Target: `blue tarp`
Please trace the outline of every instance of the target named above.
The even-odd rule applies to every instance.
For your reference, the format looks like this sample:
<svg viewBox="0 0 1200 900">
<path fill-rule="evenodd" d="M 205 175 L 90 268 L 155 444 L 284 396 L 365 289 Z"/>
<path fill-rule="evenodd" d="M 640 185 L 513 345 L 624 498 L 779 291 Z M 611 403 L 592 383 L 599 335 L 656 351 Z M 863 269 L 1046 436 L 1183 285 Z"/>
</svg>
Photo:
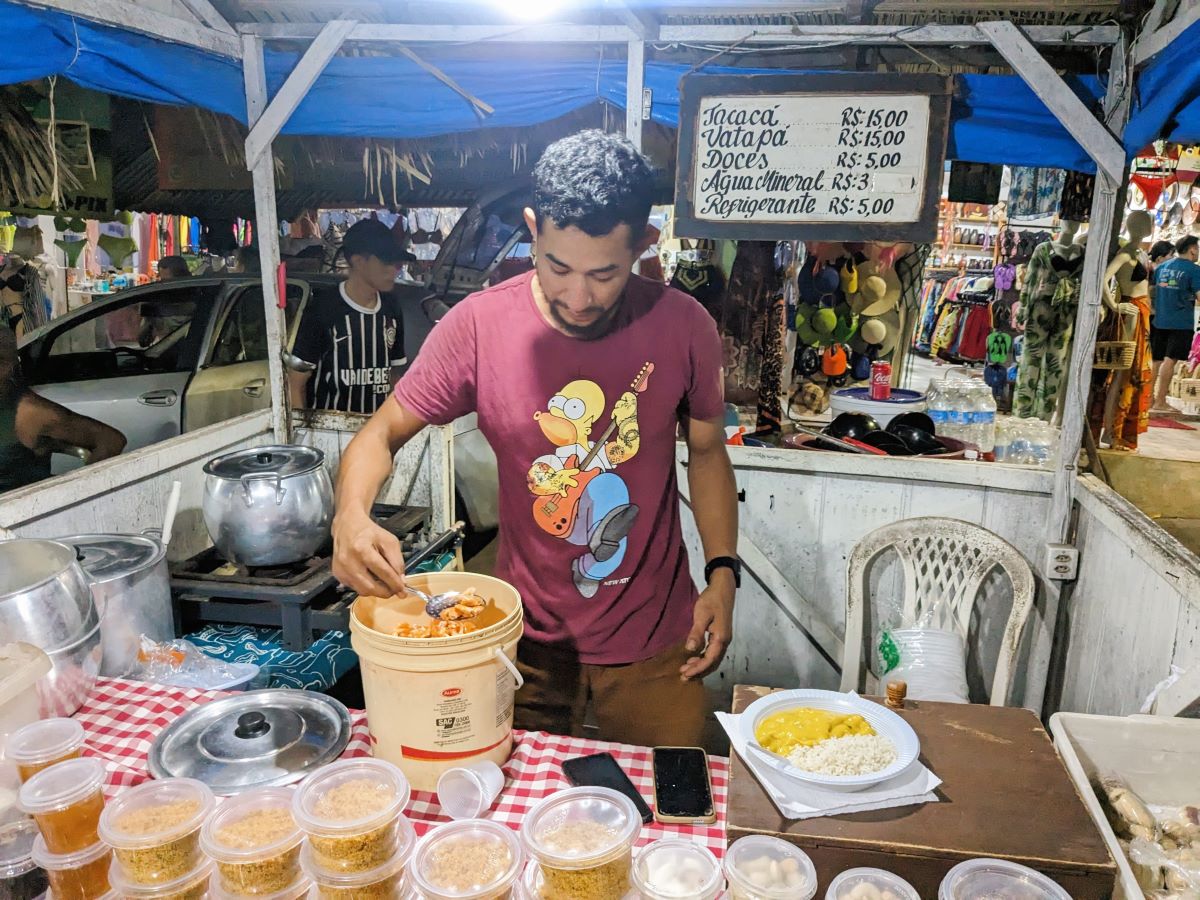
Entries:
<svg viewBox="0 0 1200 900">
<path fill-rule="evenodd" d="M 1136 84 L 1137 94 L 1134 113 L 1125 131 L 1125 146 L 1128 153 L 1134 155 L 1156 139 L 1166 139 L 1179 142 L 1200 142 L 1200 21 L 1184 31 L 1171 45 L 1152 59 L 1139 74 Z"/>
<path fill-rule="evenodd" d="M 529 127 L 564 115 L 601 99 L 623 108 L 625 101 L 625 64 L 602 56 L 565 61 L 516 56 L 501 62 L 480 59 L 468 48 L 426 48 L 420 53 L 463 87 L 495 108 L 495 113 L 482 120 L 461 96 L 405 57 L 336 57 L 283 129 L 290 134 L 423 138 L 485 128 Z M 241 67 L 233 60 L 54 11 L 34 9 L 6 0 L 0 0 L 0 20 L 5 23 L 6 53 L 0 79 L 12 83 L 58 74 L 98 91 L 159 103 L 194 105 L 246 120 Z M 951 159 L 1095 171 L 1089 157 L 1017 76 L 966 75 L 957 77 L 948 154 Z M 1146 68 L 1139 81 L 1140 93 L 1126 143 L 1131 155 L 1156 136 L 1200 140 L 1200 23 Z M 672 128 L 678 124 L 678 82 L 691 71 L 682 65 L 649 63 L 645 82 L 653 91 L 653 119 Z M 270 91 L 278 90 L 299 56 L 268 50 L 266 64 Z M 1094 107 L 1104 88 L 1095 76 L 1072 79 L 1074 91 Z M 706 67 L 703 74 L 780 71 Z"/>
</svg>

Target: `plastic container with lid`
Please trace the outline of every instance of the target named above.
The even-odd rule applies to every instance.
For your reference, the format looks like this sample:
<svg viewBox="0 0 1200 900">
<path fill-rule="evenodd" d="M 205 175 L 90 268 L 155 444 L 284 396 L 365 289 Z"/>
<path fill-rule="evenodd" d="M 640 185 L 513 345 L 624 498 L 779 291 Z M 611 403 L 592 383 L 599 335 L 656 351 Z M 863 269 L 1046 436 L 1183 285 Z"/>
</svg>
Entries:
<svg viewBox="0 0 1200 900">
<path fill-rule="evenodd" d="M 274 894 L 258 896 L 257 900 L 301 900 L 301 898 L 308 898 L 312 891 L 312 883 L 306 878 L 302 877 L 293 884 Z M 242 900 L 242 895 L 226 891 L 221 887 L 219 878 L 214 878 L 210 881 L 209 892 L 209 900 Z"/>
<path fill-rule="evenodd" d="M 817 893 L 817 879 L 815 867 L 806 853 L 788 842 L 765 835 L 750 835 L 734 842 L 727 850 L 724 861 L 724 870 L 728 880 L 732 900 L 811 900 Z"/>
<path fill-rule="evenodd" d="M 510 897 L 520 876 L 525 857 L 517 833 L 503 824 L 487 820 L 460 820 L 439 826 L 428 833 L 420 844 L 409 867 L 409 883 L 415 892 L 426 900 L 499 900 Z"/>
<path fill-rule="evenodd" d="M 35 863 L 45 870 L 54 900 L 96 900 L 109 892 L 109 873 L 112 857 L 112 850 L 101 841 L 78 852 L 55 854 L 48 849 L 42 835 L 34 841 L 32 856 Z"/>
<path fill-rule="evenodd" d="M 405 895 L 404 883 L 406 871 L 416 843 L 416 834 L 406 819 L 401 819 L 404 826 L 395 857 L 374 870 L 357 873 L 335 873 L 322 869 L 312 861 L 312 847 L 305 846 L 301 854 L 301 865 L 306 876 L 312 881 L 314 888 L 314 900 L 401 900 Z"/>
<path fill-rule="evenodd" d="M 121 866 L 115 862 L 111 866 L 109 874 L 110 883 L 115 893 L 126 900 L 205 900 L 209 893 L 210 879 L 213 873 L 214 865 L 211 861 L 202 858 L 200 864 L 196 869 L 173 881 L 152 886 L 138 884 L 127 879 Z"/>
<path fill-rule="evenodd" d="M 37 826 L 33 820 L 23 817 L 0 826 L 0 896 L 6 900 L 33 900 L 43 895 L 48 887 L 45 872 L 32 860 L 32 848 L 38 833 Z"/>
<path fill-rule="evenodd" d="M 983 900 L 994 897 L 1018 897 L 1022 900 L 1070 900 L 1070 896 L 1062 887 L 1041 873 L 1019 864 L 1001 860 L 983 858 L 966 861 L 952 868 L 939 887 L 939 900 Z"/>
<path fill-rule="evenodd" d="M 202 859 L 199 842 L 201 826 L 216 805 L 213 793 L 204 783 L 190 779 L 166 779 L 145 783 L 122 793 L 106 807 L 99 823 L 99 836 L 113 848 L 126 882 L 146 886 L 155 886 L 173 882 L 196 870 Z"/>
<path fill-rule="evenodd" d="M 247 792 L 226 800 L 205 823 L 200 838 L 202 851 L 216 862 L 218 879 L 225 890 L 251 896 L 276 893 L 293 884 L 301 876 L 300 855 L 303 834 L 295 822 L 292 809 L 295 792 L 289 788 L 265 788 Z"/>
<path fill-rule="evenodd" d="M 26 726 L 9 736 L 5 749 L 5 757 L 15 764 L 21 781 L 28 781 L 34 774 L 57 763 L 80 757 L 85 740 L 85 730 L 76 720 L 67 718 L 54 718 L 39 721 Z"/>
<path fill-rule="evenodd" d="M 522 825 L 521 834 L 526 850 L 538 863 L 541 870 L 540 894 L 543 900 L 620 900 L 629 890 L 633 847 L 643 824 L 632 802 L 617 791 L 597 787 L 581 787 L 561 791 L 544 800 L 528 814 Z"/>
<path fill-rule="evenodd" d="M 715 900 L 723 892 L 724 884 L 720 863 L 706 847 L 686 839 L 664 839 L 652 843 L 639 852 L 633 865 L 632 882 L 638 896 L 647 900 Z"/>
<path fill-rule="evenodd" d="M 313 774 L 301 784 L 293 799 L 293 813 L 297 824 L 308 836 L 315 864 L 324 870 L 347 873 L 369 871 L 386 863 L 394 856 L 401 829 L 399 819 L 410 798 L 410 786 L 399 768 L 382 760 L 363 758 L 334 763 Z"/>
<path fill-rule="evenodd" d="M 833 879 L 826 891 L 826 900 L 921 900 L 919 894 L 907 881 L 885 870 L 874 868 L 855 868 L 844 871 Z"/>
<path fill-rule="evenodd" d="M 65 761 L 38 773 L 21 787 L 18 802 L 21 809 L 35 818 L 49 852 L 57 854 L 71 854 L 90 848 L 99 840 L 98 823 L 105 804 L 103 792 L 106 776 L 104 765 L 96 759 L 82 758 Z"/>
</svg>

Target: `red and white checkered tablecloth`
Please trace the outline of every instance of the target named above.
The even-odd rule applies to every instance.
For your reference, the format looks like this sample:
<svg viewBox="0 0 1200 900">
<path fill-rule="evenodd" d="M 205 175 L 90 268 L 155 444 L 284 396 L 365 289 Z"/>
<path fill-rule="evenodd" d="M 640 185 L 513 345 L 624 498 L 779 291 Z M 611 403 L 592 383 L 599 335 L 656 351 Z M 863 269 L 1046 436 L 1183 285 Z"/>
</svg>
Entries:
<svg viewBox="0 0 1200 900">
<path fill-rule="evenodd" d="M 224 695 L 216 692 L 182 689 L 115 679 L 100 679 L 91 695 L 75 717 L 87 730 L 87 755 L 102 759 L 108 768 L 110 794 L 150 779 L 146 760 L 154 739 L 164 727 L 191 708 Z M 544 732 L 516 732 L 513 754 L 504 768 L 507 778 L 505 789 L 487 817 L 517 829 L 530 808 L 543 798 L 570 785 L 560 770 L 564 759 L 607 751 L 613 755 L 645 798 L 653 798 L 651 755 L 649 748 L 555 736 Z M 719 858 L 725 849 L 725 818 L 729 772 L 728 759 L 710 756 L 710 768 L 718 822 L 711 826 L 672 826 L 653 823 L 643 828 L 638 846 L 666 837 L 687 837 L 710 848 Z M 447 821 L 433 793 L 415 791 L 407 813 L 421 835 L 436 823 Z M 344 757 L 371 756 L 365 711 L 351 710 L 352 732 Z"/>
</svg>

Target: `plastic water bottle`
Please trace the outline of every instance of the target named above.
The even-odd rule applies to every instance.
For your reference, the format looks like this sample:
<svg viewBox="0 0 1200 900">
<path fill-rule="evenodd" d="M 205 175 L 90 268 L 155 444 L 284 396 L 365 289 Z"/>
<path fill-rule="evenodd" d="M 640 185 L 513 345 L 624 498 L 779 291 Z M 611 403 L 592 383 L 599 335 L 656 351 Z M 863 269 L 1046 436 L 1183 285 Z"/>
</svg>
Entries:
<svg viewBox="0 0 1200 900">
<path fill-rule="evenodd" d="M 970 442 L 970 416 L 968 408 L 969 400 L 965 386 L 958 382 L 947 382 L 946 391 L 949 409 L 949 426 L 947 434 L 951 438 L 965 442 Z"/>
<path fill-rule="evenodd" d="M 978 382 L 972 386 L 972 426 L 974 441 L 982 454 L 992 453 L 995 446 L 997 405 L 991 389 L 984 383 Z"/>
<path fill-rule="evenodd" d="M 941 436 L 950 436 L 947 430 L 949 423 L 949 408 L 945 388 L 945 383 L 937 379 L 931 379 L 926 394 L 926 412 L 933 421 L 936 435 Z"/>
</svg>

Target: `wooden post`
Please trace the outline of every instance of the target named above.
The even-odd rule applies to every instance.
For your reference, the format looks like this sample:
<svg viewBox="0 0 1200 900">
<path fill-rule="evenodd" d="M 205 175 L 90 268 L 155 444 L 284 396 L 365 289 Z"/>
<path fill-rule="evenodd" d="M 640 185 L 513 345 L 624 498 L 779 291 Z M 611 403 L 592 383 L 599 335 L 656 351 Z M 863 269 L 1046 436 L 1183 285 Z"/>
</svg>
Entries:
<svg viewBox="0 0 1200 900">
<path fill-rule="evenodd" d="M 626 136 L 640 152 L 643 147 L 642 99 L 644 84 L 645 44 L 641 41 L 630 41 L 628 45 L 627 66 L 626 134 Z"/>
<path fill-rule="evenodd" d="M 273 154 L 269 142 L 266 151 L 252 168 L 255 205 L 255 235 L 259 248 L 263 298 L 266 314 L 266 331 L 271 392 L 271 421 L 275 442 L 282 444 L 290 443 L 291 416 L 284 356 L 285 317 L 281 308 L 276 275 L 280 264 L 279 231 L 277 213 Z M 264 42 L 260 37 L 242 36 L 244 78 L 247 101 L 248 121 L 252 130 L 268 107 L 268 95 L 265 73 Z M 252 148 L 247 147 L 247 159 Z"/>
</svg>

